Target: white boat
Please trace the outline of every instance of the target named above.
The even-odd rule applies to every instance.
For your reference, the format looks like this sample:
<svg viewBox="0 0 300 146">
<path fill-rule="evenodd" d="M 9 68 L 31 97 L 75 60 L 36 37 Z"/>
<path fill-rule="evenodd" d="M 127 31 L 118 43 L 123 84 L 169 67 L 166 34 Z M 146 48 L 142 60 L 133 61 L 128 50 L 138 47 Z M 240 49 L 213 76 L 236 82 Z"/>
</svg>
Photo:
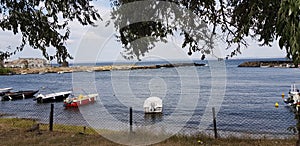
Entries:
<svg viewBox="0 0 300 146">
<path fill-rule="evenodd" d="M 3 93 L 8 92 L 12 90 L 12 88 L 0 88 L 0 93 Z"/>
<path fill-rule="evenodd" d="M 39 72 L 40 75 L 42 75 L 46 74 L 46 72 Z"/>
<path fill-rule="evenodd" d="M 40 94 L 36 97 L 35 101 L 36 99 L 38 103 L 56 102 L 64 101 L 64 99 L 65 99 L 73 92 L 71 91 L 67 91 L 63 92 L 60 92 L 48 94 L 44 95 L 45 94 Z"/>
<path fill-rule="evenodd" d="M 162 101 L 163 100 L 158 97 L 151 97 L 147 98 L 144 102 L 144 110 L 145 114 L 152 113 L 162 113 L 163 106 Z"/>
<path fill-rule="evenodd" d="M 296 86 L 295 84 L 292 84 L 288 94 L 288 98 L 283 100 L 285 101 L 284 102 L 289 105 L 292 106 L 296 106 L 298 102 L 299 104 L 300 102 L 300 95 L 299 90 Z"/>
<path fill-rule="evenodd" d="M 11 88 L 0 88 L 0 98 L 1 96 L 0 100 L 4 99 L 2 97 L 2 96 L 6 95 L 4 94 L 9 92 L 13 89 Z"/>
</svg>

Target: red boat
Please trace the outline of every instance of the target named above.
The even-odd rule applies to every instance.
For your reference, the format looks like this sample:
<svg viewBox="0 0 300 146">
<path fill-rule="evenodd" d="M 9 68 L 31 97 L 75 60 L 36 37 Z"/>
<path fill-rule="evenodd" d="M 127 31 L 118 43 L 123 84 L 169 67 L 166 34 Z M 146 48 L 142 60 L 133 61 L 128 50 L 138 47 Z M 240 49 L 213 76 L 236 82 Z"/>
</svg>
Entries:
<svg viewBox="0 0 300 146">
<path fill-rule="evenodd" d="M 73 98 L 69 97 L 64 100 L 64 106 L 67 107 L 76 107 L 88 104 L 95 102 L 96 98 L 99 95 L 97 94 L 91 94 L 87 95 L 80 95 L 77 97 Z"/>
</svg>

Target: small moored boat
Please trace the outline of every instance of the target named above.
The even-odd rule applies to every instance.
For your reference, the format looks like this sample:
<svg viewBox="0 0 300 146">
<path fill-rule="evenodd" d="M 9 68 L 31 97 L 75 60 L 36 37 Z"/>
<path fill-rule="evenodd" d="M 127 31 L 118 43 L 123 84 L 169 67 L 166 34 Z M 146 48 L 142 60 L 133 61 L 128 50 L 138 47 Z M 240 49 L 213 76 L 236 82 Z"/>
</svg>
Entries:
<svg viewBox="0 0 300 146">
<path fill-rule="evenodd" d="M 145 114 L 160 113 L 162 113 L 163 106 L 162 101 L 163 100 L 158 97 L 151 97 L 147 98 L 144 102 L 144 110 Z"/>
<path fill-rule="evenodd" d="M 77 97 L 72 97 L 74 98 L 69 97 L 64 100 L 64 106 L 67 107 L 77 107 L 88 104 L 95 102 L 96 98 L 99 95 L 97 94 L 90 94 L 88 95 L 80 95 Z"/>
<path fill-rule="evenodd" d="M 22 91 L 12 92 L 10 91 L 3 94 L 5 95 L 2 95 L 2 99 L 0 100 L 5 101 L 12 100 L 23 99 L 30 98 L 34 97 L 34 93 L 35 94 L 40 90 L 25 90 L 27 91 Z"/>
<path fill-rule="evenodd" d="M 46 72 L 39 72 L 40 75 L 42 75 L 46 74 Z"/>
<path fill-rule="evenodd" d="M 0 96 L 4 95 L 6 93 L 11 91 L 13 89 L 11 88 L 0 88 Z"/>
<path fill-rule="evenodd" d="M 0 88 L 0 93 L 7 92 L 8 92 L 12 90 L 12 88 Z"/>
<path fill-rule="evenodd" d="M 43 95 L 44 94 L 40 94 L 34 99 L 37 100 L 38 103 L 43 103 L 54 102 L 58 102 L 62 101 L 68 97 L 72 92 L 73 91 L 67 91 L 63 92 L 60 92 L 54 93 Z"/>
<path fill-rule="evenodd" d="M 284 102 L 289 105 L 292 106 L 296 106 L 299 101 L 300 103 L 300 95 L 299 90 L 294 83 L 293 86 L 292 84 L 288 94 L 288 98 L 283 100 L 285 101 Z"/>
</svg>

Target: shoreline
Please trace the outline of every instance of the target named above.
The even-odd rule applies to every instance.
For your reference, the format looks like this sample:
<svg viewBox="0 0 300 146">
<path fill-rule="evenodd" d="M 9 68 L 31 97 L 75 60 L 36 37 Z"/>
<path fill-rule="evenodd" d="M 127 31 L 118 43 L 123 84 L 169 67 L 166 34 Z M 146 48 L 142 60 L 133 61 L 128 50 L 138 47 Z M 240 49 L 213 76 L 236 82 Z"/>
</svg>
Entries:
<svg viewBox="0 0 300 146">
<path fill-rule="evenodd" d="M 98 72 L 103 71 L 122 70 L 129 70 L 146 69 L 150 69 L 169 68 L 177 67 L 190 66 L 204 66 L 207 64 L 193 63 L 179 63 L 177 64 L 169 64 L 149 65 L 144 66 L 136 65 L 116 65 L 96 66 L 81 66 L 61 67 L 53 67 L 33 68 L 26 68 L 28 69 L 20 68 L 8 68 L 12 71 L 11 73 L 3 74 L 1 75 L 12 75 L 31 74 L 38 74 L 55 73 L 59 73 L 59 74 L 63 73 L 82 72 Z"/>
<path fill-rule="evenodd" d="M 295 67 L 292 61 L 246 61 L 248 62 L 244 62 L 238 65 L 238 67 L 263 67 L 261 68 L 268 67 L 272 67 L 287 68 L 295 68 Z"/>
<path fill-rule="evenodd" d="M 11 71 L 0 74 L 0 76 L 10 75 L 41 74 L 52 73 L 56 73 L 60 74 L 62 73 L 83 72 L 98 72 L 102 71 L 123 70 L 130 70 L 145 69 L 149 69 L 170 68 L 174 67 L 195 66 L 204 66 L 207 64 L 197 63 L 179 63 L 175 64 L 167 64 L 145 65 L 130 65 L 126 64 L 122 65 L 114 65 L 92 66 L 81 66 L 59 67 L 55 67 L 57 66 L 52 67 L 32 68 L 3 68 Z M 238 65 L 238 67 L 258 67 L 265 68 L 269 67 L 286 68 L 295 68 L 292 61 L 247 61 Z"/>
</svg>

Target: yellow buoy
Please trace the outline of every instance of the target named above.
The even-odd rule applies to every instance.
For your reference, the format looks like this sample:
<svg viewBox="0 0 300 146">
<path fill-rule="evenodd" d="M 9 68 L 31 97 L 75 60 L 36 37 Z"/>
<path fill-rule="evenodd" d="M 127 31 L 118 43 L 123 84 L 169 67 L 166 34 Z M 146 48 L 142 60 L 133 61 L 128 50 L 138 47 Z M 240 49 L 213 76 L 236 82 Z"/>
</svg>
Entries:
<svg viewBox="0 0 300 146">
<path fill-rule="evenodd" d="M 79 100 L 83 99 L 83 95 L 81 93 L 78 97 Z"/>
<path fill-rule="evenodd" d="M 278 102 L 276 102 L 275 105 L 276 109 L 279 105 Z"/>
<path fill-rule="evenodd" d="M 283 92 L 281 96 L 283 97 L 281 98 L 284 98 L 285 94 Z"/>
<path fill-rule="evenodd" d="M 200 140 L 198 140 L 199 145 L 200 144 L 202 144 L 204 143 Z"/>
</svg>

